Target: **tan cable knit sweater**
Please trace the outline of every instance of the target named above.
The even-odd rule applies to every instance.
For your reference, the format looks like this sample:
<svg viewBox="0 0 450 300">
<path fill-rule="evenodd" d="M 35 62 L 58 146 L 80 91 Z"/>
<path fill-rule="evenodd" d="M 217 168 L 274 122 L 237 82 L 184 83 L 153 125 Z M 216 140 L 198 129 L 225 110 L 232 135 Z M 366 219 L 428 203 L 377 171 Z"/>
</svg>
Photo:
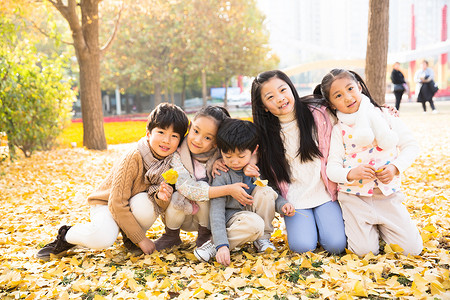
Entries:
<svg viewBox="0 0 450 300">
<path fill-rule="evenodd" d="M 145 176 L 146 170 L 144 169 L 142 157 L 138 149 L 132 149 L 122 156 L 120 160 L 113 167 L 107 177 L 93 193 L 88 196 L 87 200 L 90 205 L 108 205 L 114 219 L 118 225 L 133 242 L 137 244 L 144 239 L 146 234 L 132 214 L 129 204 L 129 199 L 135 195 L 142 192 L 147 192 L 150 184 L 145 183 Z M 154 201 L 154 194 L 149 195 L 149 201 Z M 155 173 L 159 171 L 155 169 Z"/>
</svg>

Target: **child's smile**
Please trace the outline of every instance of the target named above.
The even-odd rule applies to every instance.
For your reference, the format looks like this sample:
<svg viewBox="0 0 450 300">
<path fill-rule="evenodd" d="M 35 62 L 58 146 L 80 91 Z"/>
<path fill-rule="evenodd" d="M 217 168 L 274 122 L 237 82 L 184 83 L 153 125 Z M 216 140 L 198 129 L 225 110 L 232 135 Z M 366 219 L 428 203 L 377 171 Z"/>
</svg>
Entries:
<svg viewBox="0 0 450 300">
<path fill-rule="evenodd" d="M 147 132 L 147 137 L 151 148 L 157 154 L 162 157 L 166 157 L 175 152 L 179 144 L 181 139 L 180 135 L 173 130 L 173 126 L 164 129 L 158 127 L 152 128 L 151 132 Z"/>
<path fill-rule="evenodd" d="M 362 96 L 361 92 L 361 88 L 357 82 L 352 79 L 347 77 L 343 77 L 335 80 L 332 84 L 330 88 L 330 101 L 334 108 L 336 108 L 340 113 L 350 114 L 358 111 L 360 104 Z"/>
<path fill-rule="evenodd" d="M 191 153 L 195 154 L 199 154 L 208 152 L 212 150 L 216 145 L 216 136 L 218 128 L 216 122 L 213 118 L 209 117 L 202 116 L 193 121 L 189 130 L 187 137 L 187 141 L 188 147 Z"/>
<path fill-rule="evenodd" d="M 274 77 L 262 85 L 261 92 L 261 98 L 266 110 L 276 116 L 284 115 L 289 113 L 293 111 L 295 102 L 291 89 L 288 84 L 284 81 L 276 77 Z"/>
</svg>

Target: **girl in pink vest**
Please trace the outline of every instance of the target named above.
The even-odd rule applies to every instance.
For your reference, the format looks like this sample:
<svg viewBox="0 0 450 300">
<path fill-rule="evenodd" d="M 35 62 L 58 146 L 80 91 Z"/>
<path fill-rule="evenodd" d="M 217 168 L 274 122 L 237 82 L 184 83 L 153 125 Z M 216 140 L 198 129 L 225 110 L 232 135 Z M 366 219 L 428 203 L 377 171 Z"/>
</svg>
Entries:
<svg viewBox="0 0 450 300">
<path fill-rule="evenodd" d="M 362 256 L 370 252 L 377 255 L 379 251 L 379 236 L 387 243 L 398 244 L 404 251 L 405 255 L 409 254 L 418 255 L 422 250 L 422 239 L 406 208 L 402 203 L 405 197 L 400 190 L 400 173 L 412 163 L 419 152 L 419 148 L 412 133 L 403 123 L 400 118 L 393 116 L 377 104 L 372 98 L 365 84 L 359 75 L 350 71 L 339 69 L 333 69 L 323 79 L 319 89 L 336 113 L 338 121 L 334 127 L 331 136 L 330 149 L 326 171 L 329 179 L 334 182 L 338 183 L 338 199 L 342 209 L 349 249 L 358 255 Z"/>
<path fill-rule="evenodd" d="M 262 177 L 268 180 L 270 185 L 281 191 L 282 196 L 295 206 L 295 216 L 284 216 L 287 233 L 287 237 L 290 249 L 295 252 L 301 253 L 314 250 L 319 242 L 324 249 L 335 254 L 341 253 L 346 248 L 346 240 L 341 209 L 336 199 L 336 184 L 328 180 L 326 173 L 326 168 L 332 124 L 329 114 L 319 98 L 312 96 L 300 98 L 293 84 L 287 75 L 278 70 L 260 73 L 254 80 L 252 86 L 252 109 L 253 119 L 258 129 L 260 138 L 260 146 L 258 152 L 258 165 Z"/>
</svg>

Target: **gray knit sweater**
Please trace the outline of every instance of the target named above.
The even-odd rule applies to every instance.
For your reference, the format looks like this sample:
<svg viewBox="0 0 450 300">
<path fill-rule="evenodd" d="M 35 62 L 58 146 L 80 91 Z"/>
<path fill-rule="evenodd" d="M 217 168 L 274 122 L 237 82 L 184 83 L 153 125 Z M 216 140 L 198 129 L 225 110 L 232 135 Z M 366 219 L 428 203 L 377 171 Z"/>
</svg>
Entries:
<svg viewBox="0 0 450 300">
<path fill-rule="evenodd" d="M 210 200 L 210 225 L 214 243 L 216 245 L 229 245 L 226 229 L 226 224 L 235 213 L 246 210 L 243 205 L 229 195 L 224 197 L 214 198 Z M 244 176 L 242 172 L 237 172 L 231 169 L 227 172 L 218 171 L 222 173 L 214 179 L 211 186 L 219 186 L 237 183 L 240 182 L 244 182 Z M 288 201 L 280 195 L 275 201 L 275 206 L 276 212 L 281 213 L 281 209 Z M 255 180 L 253 177 L 252 182 Z"/>
</svg>

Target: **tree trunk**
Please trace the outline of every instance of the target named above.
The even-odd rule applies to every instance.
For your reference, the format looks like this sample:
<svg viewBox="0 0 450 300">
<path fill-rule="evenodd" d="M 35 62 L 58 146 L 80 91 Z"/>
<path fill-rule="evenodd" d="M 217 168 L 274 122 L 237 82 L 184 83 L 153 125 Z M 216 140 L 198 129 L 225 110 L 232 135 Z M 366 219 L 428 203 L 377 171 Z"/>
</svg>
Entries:
<svg viewBox="0 0 450 300">
<path fill-rule="evenodd" d="M 83 5 L 82 10 L 82 30 L 84 42 L 80 43 L 80 39 L 76 37 L 77 32 L 73 32 L 74 44 L 79 65 L 80 73 L 80 92 L 81 106 L 83 125 L 83 144 L 87 149 L 102 150 L 108 149 L 107 147 L 103 124 L 103 115 L 100 84 L 100 51 L 99 46 L 98 1 L 82 1 Z"/>
<path fill-rule="evenodd" d="M 83 126 L 83 144 L 87 149 L 102 150 L 106 150 L 107 146 L 106 141 L 103 124 L 103 115 L 100 85 L 100 63 L 98 55 L 90 55 L 86 57 L 78 59 L 80 71 L 80 91 L 81 107 Z"/>
<path fill-rule="evenodd" d="M 183 74 L 182 84 L 181 101 L 181 106 L 184 110 L 185 107 L 186 93 L 186 80 L 187 82 L 186 76 L 187 75 Z"/>
<path fill-rule="evenodd" d="M 141 93 L 139 92 L 137 92 L 136 96 L 135 100 L 136 98 L 136 108 L 137 112 L 141 113 L 143 111 L 142 106 L 142 100 Z"/>
<path fill-rule="evenodd" d="M 154 85 L 154 91 L 155 107 L 161 103 L 162 101 L 161 91 L 162 91 L 161 83 L 157 82 Z"/>
<path fill-rule="evenodd" d="M 202 90 L 203 106 L 206 106 L 207 104 L 207 89 L 206 74 L 206 70 L 202 69 L 201 74 Z"/>
<path fill-rule="evenodd" d="M 225 80 L 225 87 L 224 102 L 224 108 L 227 109 L 228 109 L 228 102 L 227 104 L 228 100 L 227 102 L 228 86 L 229 80 L 227 77 Z"/>
<path fill-rule="evenodd" d="M 175 99 L 174 88 L 172 85 L 170 88 L 170 100 L 172 104 L 175 104 Z"/>
<path fill-rule="evenodd" d="M 369 15 L 368 34 L 366 58 L 366 66 L 365 71 L 366 83 L 374 100 L 379 104 L 385 104 L 386 82 L 386 74 L 387 64 L 389 19 L 389 0 L 369 0 Z"/>
</svg>

